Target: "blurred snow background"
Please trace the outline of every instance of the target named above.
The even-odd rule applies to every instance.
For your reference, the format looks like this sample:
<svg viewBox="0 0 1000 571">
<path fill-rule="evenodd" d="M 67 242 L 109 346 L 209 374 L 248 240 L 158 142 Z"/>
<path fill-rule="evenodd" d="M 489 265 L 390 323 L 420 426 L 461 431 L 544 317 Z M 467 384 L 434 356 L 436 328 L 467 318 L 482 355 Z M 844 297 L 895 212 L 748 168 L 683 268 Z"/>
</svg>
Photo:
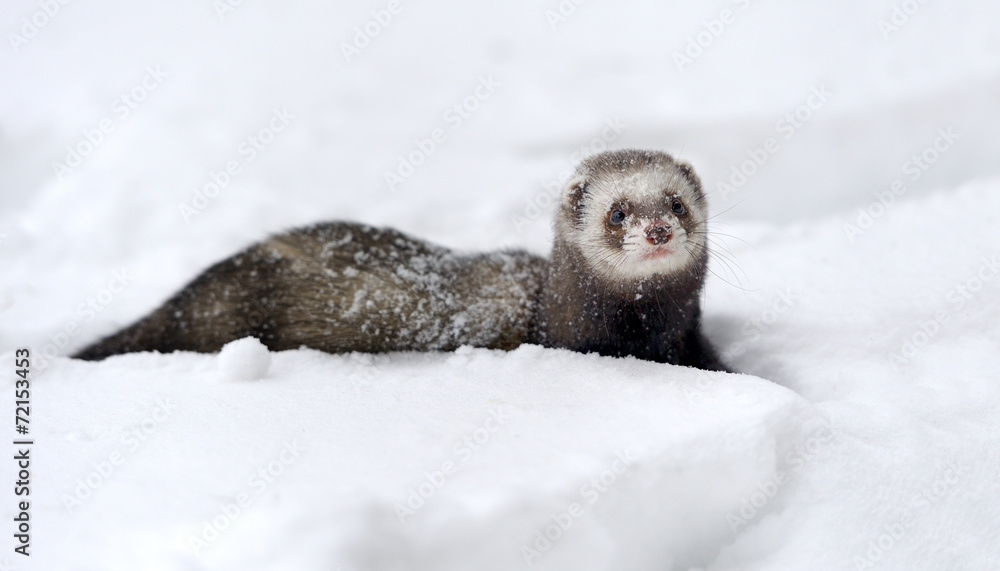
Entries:
<svg viewBox="0 0 1000 571">
<path fill-rule="evenodd" d="M 33 556 L 14 555 L 11 532 L 2 558 L 24 569 L 511 569 L 689 569 L 998 568 L 1000 315 L 1000 164 L 995 133 L 1000 132 L 1000 9 L 978 2 L 874 1 L 823 5 L 745 0 L 712 3 L 562 2 L 479 4 L 456 2 L 75 2 L 10 0 L 0 18 L 0 335 L 0 349 L 11 364 L 16 346 L 61 356 L 143 315 L 208 265 L 271 233 L 318 220 L 347 219 L 394 227 L 466 251 L 520 246 L 544 255 L 551 243 L 549 189 L 583 152 L 626 147 L 661 148 L 693 163 L 711 195 L 719 251 L 705 301 L 707 331 L 742 376 L 706 375 L 675 367 L 526 348 L 508 354 L 477 350 L 438 355 L 330 356 L 304 350 L 277 354 L 265 379 L 236 382 L 215 355 L 131 355 L 96 365 L 50 358 L 33 383 Z M 414 514 L 399 521 L 398 508 L 446 462 L 458 466 Z M 395 189 L 385 180 L 437 130 L 444 140 Z M 568 517 L 575 522 L 546 547 L 539 535 Z M 0 506 L 8 523 L 15 514 L 12 493 Z M 488 433 L 481 451 L 459 443 Z M 225 525 L 205 548 L 191 542 Z M 13 483 L 13 462 L 0 465 Z"/>
</svg>

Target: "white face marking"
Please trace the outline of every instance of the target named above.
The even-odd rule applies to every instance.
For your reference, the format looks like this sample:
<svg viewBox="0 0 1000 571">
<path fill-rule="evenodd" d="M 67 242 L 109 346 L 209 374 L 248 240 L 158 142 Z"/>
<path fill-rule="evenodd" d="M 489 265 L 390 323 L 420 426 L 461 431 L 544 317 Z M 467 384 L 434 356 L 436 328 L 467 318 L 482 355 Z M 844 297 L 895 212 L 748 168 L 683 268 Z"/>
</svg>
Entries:
<svg viewBox="0 0 1000 571">
<path fill-rule="evenodd" d="M 695 261 L 688 247 L 689 235 L 674 216 L 664 216 L 654 219 L 627 216 L 622 225 L 625 235 L 621 245 L 609 244 L 606 238 L 605 216 L 589 216 L 577 243 L 582 253 L 593 269 L 606 276 L 621 279 L 637 280 L 660 274 L 668 274 L 684 268 Z M 667 224 L 672 231 L 668 242 L 660 244 L 651 243 L 645 230 L 655 223 Z"/>
<path fill-rule="evenodd" d="M 685 177 L 676 164 L 665 158 L 650 165 L 622 170 L 594 168 L 588 173 L 583 164 L 581 175 L 569 183 L 569 189 L 579 182 L 586 182 L 586 195 L 578 226 L 566 220 L 559 221 L 560 230 L 570 243 L 575 244 L 593 270 L 611 279 L 634 281 L 657 275 L 666 275 L 691 266 L 705 246 L 705 221 L 708 213 L 700 192 Z M 671 211 L 671 202 L 674 197 L 680 200 L 685 212 L 679 215 Z M 620 224 L 610 224 L 614 210 L 621 210 L 626 215 Z M 570 193 L 564 193 L 564 200 L 571 200 Z M 687 228 L 694 230 L 690 235 Z"/>
<path fill-rule="evenodd" d="M 685 247 L 688 238 L 687 233 L 676 218 L 672 217 L 661 217 L 657 220 L 643 219 L 628 225 L 624 242 L 621 248 L 622 255 L 617 263 L 617 272 L 632 278 L 642 278 L 657 274 L 668 274 L 691 263 L 693 259 Z M 672 234 L 669 241 L 663 244 L 651 244 L 645 230 L 656 222 L 665 223 L 671 227 Z M 630 223 L 627 217 L 626 224 Z"/>
</svg>

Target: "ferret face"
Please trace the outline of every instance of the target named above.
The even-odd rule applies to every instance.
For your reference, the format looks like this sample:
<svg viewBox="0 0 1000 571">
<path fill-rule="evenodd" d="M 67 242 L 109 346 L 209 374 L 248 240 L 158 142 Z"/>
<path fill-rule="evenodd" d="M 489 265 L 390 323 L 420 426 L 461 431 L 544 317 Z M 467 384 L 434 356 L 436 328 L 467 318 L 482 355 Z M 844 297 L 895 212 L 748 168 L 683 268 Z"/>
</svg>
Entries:
<svg viewBox="0 0 1000 571">
<path fill-rule="evenodd" d="M 593 270 L 610 279 L 630 281 L 687 270 L 704 259 L 706 232 L 707 206 L 699 181 L 689 165 L 677 162 L 665 153 L 626 150 L 599 154 L 584 160 L 565 190 L 557 220 L 557 232 L 576 248 Z"/>
</svg>

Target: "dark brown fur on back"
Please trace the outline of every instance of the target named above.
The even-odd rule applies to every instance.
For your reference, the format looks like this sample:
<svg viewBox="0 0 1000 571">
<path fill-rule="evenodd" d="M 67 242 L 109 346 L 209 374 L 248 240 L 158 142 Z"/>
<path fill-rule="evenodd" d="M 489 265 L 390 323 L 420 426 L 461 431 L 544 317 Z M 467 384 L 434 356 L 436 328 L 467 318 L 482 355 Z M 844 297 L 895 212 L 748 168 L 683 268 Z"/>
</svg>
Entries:
<svg viewBox="0 0 1000 571">
<path fill-rule="evenodd" d="M 77 358 L 96 359 L 129 351 L 218 351 L 225 343 L 250 335 L 258 338 L 273 351 L 305 346 L 328 352 L 375 352 L 417 350 L 452 350 L 463 344 L 508 350 L 528 341 L 547 263 L 544 259 L 519 251 L 462 256 L 411 238 L 397 231 L 344 222 L 321 224 L 277 236 L 211 267 L 156 311 L 136 324 L 78 353 Z"/>
</svg>

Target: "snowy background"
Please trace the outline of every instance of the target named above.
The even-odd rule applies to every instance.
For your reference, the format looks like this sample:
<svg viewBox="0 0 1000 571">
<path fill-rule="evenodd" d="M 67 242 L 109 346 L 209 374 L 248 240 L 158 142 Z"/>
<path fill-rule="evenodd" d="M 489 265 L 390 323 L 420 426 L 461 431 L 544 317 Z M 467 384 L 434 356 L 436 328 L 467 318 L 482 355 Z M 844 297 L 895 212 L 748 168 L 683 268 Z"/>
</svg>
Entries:
<svg viewBox="0 0 1000 571">
<path fill-rule="evenodd" d="M 332 571 L 410 569 L 1000 569 L 1000 128 L 1000 8 L 984 2 L 849 1 L 823 4 L 748 0 L 707 2 L 341 2 L 99 2 L 10 0 L 0 19 L 0 358 L 8 423 L 14 420 L 14 349 L 33 349 L 30 559 L 14 553 L 14 446 L 1 462 L 0 563 L 7 569 L 284 569 Z M 706 331 L 741 376 L 524 346 L 510 353 L 465 349 L 446 354 L 330 355 L 304 350 L 273 354 L 267 375 L 241 374 L 241 364 L 265 356 L 238 345 L 231 356 L 133 354 L 89 364 L 61 357 L 142 316 L 210 264 L 273 232 L 317 220 L 346 219 L 393 227 L 467 252 L 519 246 L 544 255 L 551 241 L 549 190 L 583 153 L 624 146 L 663 149 L 693 163 L 711 196 L 717 251 L 704 302 Z M 439 141 L 424 158 L 416 154 L 436 130 Z M 399 162 L 412 154 L 420 164 L 410 171 Z M 407 177 L 390 186 L 386 172 Z"/>
</svg>

